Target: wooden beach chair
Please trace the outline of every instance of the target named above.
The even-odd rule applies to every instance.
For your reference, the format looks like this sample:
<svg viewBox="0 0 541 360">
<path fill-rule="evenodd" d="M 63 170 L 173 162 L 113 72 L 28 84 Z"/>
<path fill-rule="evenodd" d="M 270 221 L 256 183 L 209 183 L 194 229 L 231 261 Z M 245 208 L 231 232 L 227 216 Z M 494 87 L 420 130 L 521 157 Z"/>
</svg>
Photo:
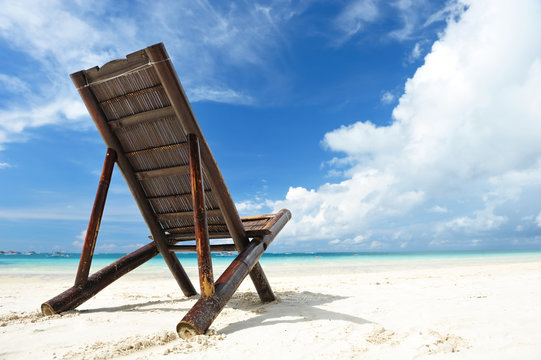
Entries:
<svg viewBox="0 0 541 360">
<path fill-rule="evenodd" d="M 44 316 L 74 309 L 120 277 L 158 254 L 162 256 L 185 296 L 195 295 L 196 291 L 174 252 L 192 251 L 197 253 L 201 297 L 176 327 L 181 338 L 204 333 L 249 273 L 262 302 L 274 301 L 274 295 L 258 260 L 292 215 L 286 209 L 277 213 L 240 218 L 215 160 L 203 135 L 164 46 L 160 43 L 128 55 L 126 59 L 114 60 L 102 66 L 74 73 L 71 77 L 108 149 L 82 252 L 74 286 L 43 304 L 41 308 Z M 150 231 L 152 242 L 133 252 L 89 276 L 90 267 L 109 183 L 116 162 Z M 211 251 L 235 251 L 239 253 L 218 280 L 214 281 Z M 209 244 L 212 239 L 233 239 L 231 244 Z"/>
</svg>

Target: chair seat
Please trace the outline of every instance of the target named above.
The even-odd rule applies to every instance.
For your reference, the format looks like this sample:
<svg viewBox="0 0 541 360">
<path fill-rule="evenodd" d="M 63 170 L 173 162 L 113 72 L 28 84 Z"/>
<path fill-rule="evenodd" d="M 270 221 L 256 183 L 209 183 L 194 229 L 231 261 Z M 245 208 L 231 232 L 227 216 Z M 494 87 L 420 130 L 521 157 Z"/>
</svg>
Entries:
<svg viewBox="0 0 541 360">
<path fill-rule="evenodd" d="M 249 238 L 262 237 L 271 233 L 270 229 L 277 219 L 278 214 L 266 214 L 242 217 L 241 218 L 246 234 Z M 166 237 L 170 245 L 184 241 L 194 241 L 195 237 L 194 226 L 184 226 L 167 230 Z M 210 239 L 219 239 L 232 238 L 229 233 L 225 224 L 213 224 L 208 226 L 209 236 Z M 152 240 L 152 235 L 148 237 Z"/>
</svg>

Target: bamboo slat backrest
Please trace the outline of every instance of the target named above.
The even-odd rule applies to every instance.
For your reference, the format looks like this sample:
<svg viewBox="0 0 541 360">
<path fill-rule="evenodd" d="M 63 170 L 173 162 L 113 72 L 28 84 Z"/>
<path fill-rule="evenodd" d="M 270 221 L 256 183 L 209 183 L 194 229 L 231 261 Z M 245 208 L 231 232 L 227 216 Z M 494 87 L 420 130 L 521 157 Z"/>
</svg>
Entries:
<svg viewBox="0 0 541 360">
<path fill-rule="evenodd" d="M 187 133 L 197 134 L 200 143 L 205 191 L 204 195 L 210 238 L 232 237 L 242 241 L 247 236 L 221 174 L 196 120 L 188 101 L 163 45 L 161 43 L 128 55 L 125 59 L 112 61 L 102 66 L 74 73 L 72 77 L 106 144 L 120 154 L 118 164 L 143 214 L 153 233 L 159 230 L 171 242 L 194 239 L 194 235 L 187 138 Z"/>
</svg>

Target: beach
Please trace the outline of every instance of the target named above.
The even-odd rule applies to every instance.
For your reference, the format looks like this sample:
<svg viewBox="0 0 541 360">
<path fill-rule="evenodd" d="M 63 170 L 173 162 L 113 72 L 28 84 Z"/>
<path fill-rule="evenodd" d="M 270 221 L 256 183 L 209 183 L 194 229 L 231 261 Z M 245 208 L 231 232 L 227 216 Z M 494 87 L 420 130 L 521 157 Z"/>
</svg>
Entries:
<svg viewBox="0 0 541 360">
<path fill-rule="evenodd" d="M 175 332 L 176 325 L 198 298 L 185 298 L 159 257 L 125 276 L 73 311 L 60 315 L 43 317 L 39 311 L 40 304 L 72 286 L 76 261 L 58 267 L 6 265 L 0 275 L 0 359 L 230 359 L 235 358 L 286 359 L 541 359 L 541 311 L 538 304 L 541 297 L 541 253 L 484 255 L 371 257 L 355 256 L 333 257 L 307 254 L 300 258 L 262 258 L 261 263 L 277 296 L 276 301 L 262 305 L 248 277 L 206 334 L 183 340 Z M 196 285 L 197 268 L 192 260 L 185 268 Z M 220 274 L 227 262 L 217 261 L 215 273 Z"/>
</svg>

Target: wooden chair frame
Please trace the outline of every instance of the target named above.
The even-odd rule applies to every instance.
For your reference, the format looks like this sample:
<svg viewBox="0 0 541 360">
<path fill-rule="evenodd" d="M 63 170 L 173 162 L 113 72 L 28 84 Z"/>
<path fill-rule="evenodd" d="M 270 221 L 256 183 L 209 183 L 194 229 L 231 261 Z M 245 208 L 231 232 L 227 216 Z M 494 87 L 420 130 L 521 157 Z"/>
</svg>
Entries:
<svg viewBox="0 0 541 360">
<path fill-rule="evenodd" d="M 174 252 L 181 251 L 197 251 L 201 297 L 177 326 L 177 331 L 182 338 L 205 333 L 244 279 L 249 274 L 261 300 L 265 302 L 273 301 L 275 297 L 258 259 L 291 217 L 290 211 L 283 209 L 279 213 L 240 218 L 219 169 L 194 115 L 164 46 L 160 43 L 128 55 L 125 59 L 112 61 L 102 66 L 74 73 L 71 77 L 108 148 L 89 223 L 74 286 L 43 304 L 41 308 L 44 316 L 74 309 L 117 279 L 160 253 L 185 296 L 195 295 L 196 291 Z M 151 233 L 152 242 L 129 254 L 91 275 L 89 273 L 109 185 L 115 162 L 120 169 Z M 128 151 L 120 132 L 150 121 L 161 121 L 166 118 L 174 132 L 186 137 L 187 141 Z M 139 170 L 134 159 L 146 152 L 163 152 L 172 148 L 187 150 L 189 163 Z M 189 174 L 190 187 L 189 192 L 152 198 L 143 184 L 150 179 L 165 177 L 177 179 Z M 218 279 L 214 281 L 211 251 L 238 251 L 238 255 Z M 191 196 L 191 209 L 176 210 L 165 213 L 156 211 L 153 201 L 157 199 L 180 200 Z M 134 112 L 133 107 L 137 107 L 140 96 L 152 96 L 161 106 Z M 130 88 L 135 75 L 153 80 L 152 86 L 126 92 L 123 86 Z M 210 245 L 211 238 L 232 238 L 233 244 Z M 116 105 L 130 108 L 130 112 L 120 116 L 108 106 Z M 176 221 L 185 224 L 189 216 L 192 220 L 188 225 L 177 228 L 166 225 Z M 215 221 L 225 222 L 225 226 L 208 224 L 209 216 Z M 178 241 L 195 240 L 195 245 L 177 245 Z M 124 91 L 119 94 L 109 95 L 115 91 Z M 209 209 L 211 202 L 216 208 Z M 144 131 L 136 136 L 144 136 Z"/>
</svg>

